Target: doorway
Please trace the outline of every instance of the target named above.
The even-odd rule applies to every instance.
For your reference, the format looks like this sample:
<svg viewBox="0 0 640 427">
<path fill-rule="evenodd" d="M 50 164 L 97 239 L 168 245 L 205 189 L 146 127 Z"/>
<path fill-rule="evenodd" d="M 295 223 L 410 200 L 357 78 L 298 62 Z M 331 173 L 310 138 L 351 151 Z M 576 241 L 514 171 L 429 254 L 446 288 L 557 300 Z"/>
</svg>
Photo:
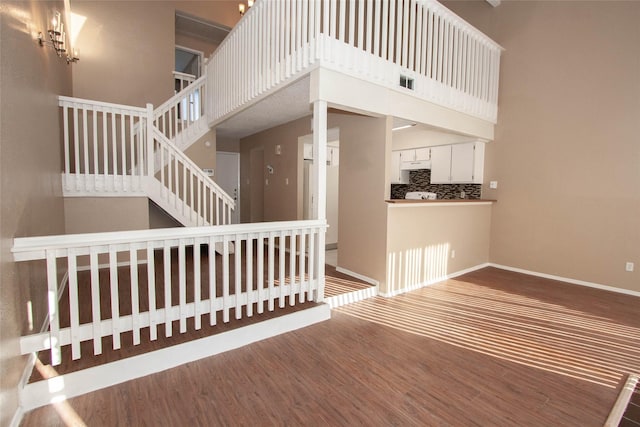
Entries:
<svg viewBox="0 0 640 427">
<path fill-rule="evenodd" d="M 222 189 L 234 199 L 235 203 L 235 208 L 231 214 L 231 224 L 238 224 L 240 221 L 240 198 L 239 175 L 240 157 L 239 153 L 227 152 L 222 152 L 218 151 L 216 154 L 216 158 L 215 181 Z"/>
<path fill-rule="evenodd" d="M 338 240 L 339 236 L 339 206 L 338 202 L 339 198 L 339 128 L 328 129 L 327 136 L 326 196 L 326 219 L 329 226 L 326 232 L 325 237 L 326 260 L 327 264 L 337 266 L 337 251 L 339 244 Z M 304 145 L 302 146 L 303 154 L 303 219 L 311 219 L 313 215 L 315 201 L 313 195 L 313 173 L 312 169 L 314 160 L 312 158 L 312 135 L 307 135 L 299 138 L 299 143 Z"/>
<path fill-rule="evenodd" d="M 197 80 L 202 74 L 203 52 L 185 47 L 176 45 L 175 48 L 175 72 L 193 75 Z"/>
</svg>

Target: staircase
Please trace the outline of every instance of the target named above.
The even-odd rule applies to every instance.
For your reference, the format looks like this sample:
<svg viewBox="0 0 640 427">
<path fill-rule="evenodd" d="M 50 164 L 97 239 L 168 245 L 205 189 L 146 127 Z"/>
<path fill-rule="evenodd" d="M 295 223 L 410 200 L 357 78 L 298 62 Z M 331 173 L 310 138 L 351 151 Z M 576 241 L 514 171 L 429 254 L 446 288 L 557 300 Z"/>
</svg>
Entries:
<svg viewBox="0 0 640 427">
<path fill-rule="evenodd" d="M 185 226 L 203 226 L 229 224 L 235 204 L 234 200 L 193 162 L 183 151 L 200 138 L 209 130 L 204 112 L 203 96 L 207 77 L 203 76 L 175 95 L 155 110 L 150 103 L 144 108 L 59 96 L 59 104 L 62 109 L 64 154 L 63 191 L 65 197 L 147 197 Z"/>
</svg>

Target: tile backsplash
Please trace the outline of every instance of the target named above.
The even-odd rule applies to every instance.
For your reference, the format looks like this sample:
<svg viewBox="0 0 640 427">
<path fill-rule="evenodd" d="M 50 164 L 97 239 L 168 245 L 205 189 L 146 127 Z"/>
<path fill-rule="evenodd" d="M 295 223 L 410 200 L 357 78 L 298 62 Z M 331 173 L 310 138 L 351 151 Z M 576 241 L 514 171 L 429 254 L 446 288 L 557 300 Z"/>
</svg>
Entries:
<svg viewBox="0 0 640 427">
<path fill-rule="evenodd" d="M 428 169 L 410 171 L 410 184 L 391 184 L 391 199 L 404 199 L 407 192 L 412 191 L 422 191 L 433 192 L 437 194 L 437 199 L 460 199 L 462 190 L 465 192 L 465 198 L 472 199 L 481 199 L 481 184 L 430 184 L 430 177 L 431 171 Z"/>
</svg>

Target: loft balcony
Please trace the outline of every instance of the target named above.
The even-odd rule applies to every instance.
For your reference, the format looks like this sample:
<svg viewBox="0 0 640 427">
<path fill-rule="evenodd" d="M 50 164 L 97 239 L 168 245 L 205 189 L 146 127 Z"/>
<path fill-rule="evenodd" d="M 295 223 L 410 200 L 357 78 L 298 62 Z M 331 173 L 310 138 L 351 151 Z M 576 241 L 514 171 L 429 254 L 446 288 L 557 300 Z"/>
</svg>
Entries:
<svg viewBox="0 0 640 427">
<path fill-rule="evenodd" d="M 284 0 L 280 1 L 259 1 L 246 14 L 209 60 L 207 64 L 208 86 L 208 121 L 221 135 L 240 137 L 310 114 L 309 104 L 317 100 L 327 101 L 329 106 L 376 115 L 390 115 L 420 122 L 426 121 L 416 110 L 423 108 L 443 108 L 448 112 L 454 112 L 474 123 L 481 122 L 489 131 L 482 136 L 492 139 L 492 125 L 496 123 L 499 70 L 502 47 L 435 0 L 329 0 L 324 2 L 311 0 Z M 407 108 L 407 97 L 411 98 L 411 108 Z"/>
</svg>

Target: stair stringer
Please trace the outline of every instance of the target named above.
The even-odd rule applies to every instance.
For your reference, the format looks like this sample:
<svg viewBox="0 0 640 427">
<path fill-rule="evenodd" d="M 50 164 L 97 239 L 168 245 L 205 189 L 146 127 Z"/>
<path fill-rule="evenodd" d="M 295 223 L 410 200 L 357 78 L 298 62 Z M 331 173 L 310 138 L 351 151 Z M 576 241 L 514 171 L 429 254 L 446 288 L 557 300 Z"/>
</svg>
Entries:
<svg viewBox="0 0 640 427">
<path fill-rule="evenodd" d="M 201 116 L 199 119 L 186 129 L 182 130 L 173 138 L 171 140 L 178 148 L 184 152 L 192 145 L 208 133 L 211 128 L 209 126 L 205 116 Z"/>
</svg>

